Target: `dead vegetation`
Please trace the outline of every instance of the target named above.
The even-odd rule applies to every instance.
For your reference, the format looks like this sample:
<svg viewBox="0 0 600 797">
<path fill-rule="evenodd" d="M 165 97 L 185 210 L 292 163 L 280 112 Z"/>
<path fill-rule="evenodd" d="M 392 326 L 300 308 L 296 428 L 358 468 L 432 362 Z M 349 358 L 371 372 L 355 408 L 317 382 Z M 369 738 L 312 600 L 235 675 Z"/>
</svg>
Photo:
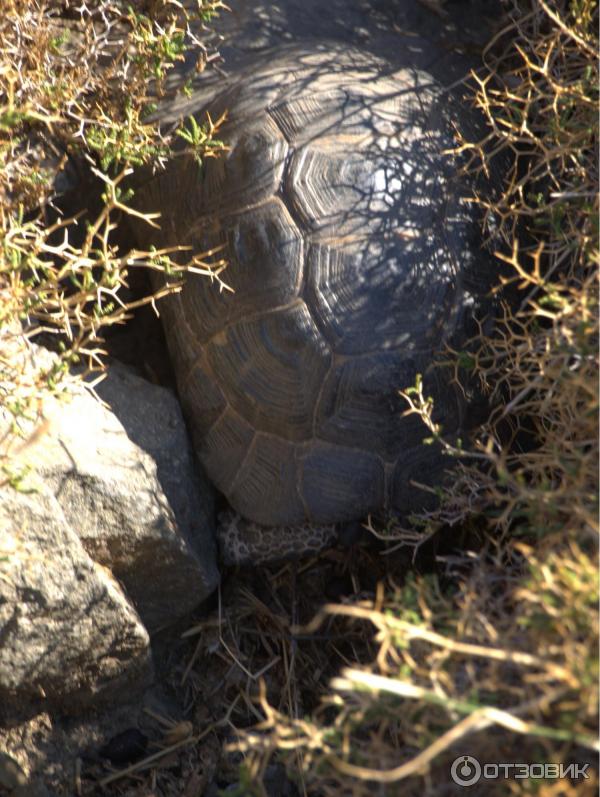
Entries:
<svg viewBox="0 0 600 797">
<path fill-rule="evenodd" d="M 372 529 L 390 541 L 375 550 L 351 549 L 296 568 L 232 575 L 225 583 L 218 607 L 184 634 L 189 645 L 172 665 L 173 687 L 183 694 L 190 725 L 166 735 L 158 752 L 126 770 L 102 776 L 105 794 L 201 795 L 212 781 L 236 795 L 290 794 L 345 795 L 456 793 L 449 770 L 458 755 L 471 755 L 483 762 L 579 765 L 597 761 L 598 659 L 597 488 L 598 484 L 597 231 L 598 4 L 592 0 L 514 0 L 506 26 L 484 54 L 484 66 L 469 82 L 472 97 L 489 122 L 485 140 L 463 142 L 472 169 L 484 169 L 491 154 L 502 150 L 511 160 L 502 196 L 492 204 L 478 196 L 510 245 L 497 256 L 510 265 L 520 300 L 516 308 L 505 306 L 494 335 L 454 359 L 479 379 L 490 400 L 491 416 L 468 446 L 448 449 L 457 459 L 457 475 L 439 510 L 421 519 L 420 532 Z M 57 34 L 46 24 L 51 5 L 14 1 L 0 24 L 3 47 L 0 80 L 1 230 L 0 307 L 3 336 L 30 339 L 42 329 L 60 337 L 64 347 L 58 374 L 41 373 L 11 356 L 0 361 L 2 400 L 16 414 L 37 411 L 46 390 L 55 388 L 75 360 L 95 368 L 100 358 L 100 326 L 123 321 L 131 308 L 119 302 L 118 291 L 138 264 L 169 269 L 167 252 L 123 253 L 112 248 L 110 231 L 128 198 L 119 193 L 123 171 L 138 160 L 166 158 L 170 144 L 143 119 L 189 31 L 177 4 L 152 3 L 164 17 L 133 16 L 114 0 L 87 2 L 86 25 L 64 28 L 65 3 L 56 4 Z M 106 186 L 103 208 L 81 244 L 69 243 L 74 219 L 46 223 L 48 205 L 65 157 L 91 156 Z M 481 782 L 473 793 L 590 794 L 597 791 L 597 774 L 591 766 L 588 779 L 528 778 Z M 423 417 L 425 437 L 445 438 L 431 419 L 431 404 L 419 385 L 405 388 L 407 410 Z M 210 125 L 194 137 L 202 157 L 217 147 Z M 141 89 L 133 109 L 128 104 L 130 79 Z M 84 49 L 93 70 L 73 69 Z M 222 4 L 200 3 L 208 15 Z M 6 478 L 18 477 L 5 462 Z"/>
<path fill-rule="evenodd" d="M 195 35 L 223 5 L 219 0 L 200 0 L 194 13 L 169 0 L 137 2 L 135 8 L 119 0 L 85 0 L 77 4 L 55 0 L 9 0 L 4 4 L 0 27 L 0 388 L 2 404 L 17 419 L 24 414 L 39 418 L 44 396 L 60 389 L 73 365 L 79 365 L 79 374 L 102 370 L 103 332 L 109 325 L 122 324 L 137 305 L 122 298 L 133 271 L 141 267 L 165 270 L 173 275 L 171 290 L 177 290 L 177 276 L 191 269 L 216 279 L 224 263 L 214 255 L 209 266 L 201 254 L 172 261 L 173 251 L 133 251 L 121 248 L 112 235 L 122 215 L 135 212 L 127 205 L 131 196 L 124 182 L 133 167 L 143 163 L 158 165 L 171 154 L 173 142 L 184 136 L 198 158 L 213 156 L 222 146 L 216 137 L 218 122 L 179 128 L 165 133 L 146 119 L 166 90 L 166 78 L 176 69 L 190 46 L 200 53 L 196 69 L 200 71 L 213 56 Z M 60 210 L 57 197 L 93 193 L 83 174 L 94 177 L 101 187 L 97 207 L 80 208 L 71 216 Z M 38 365 L 30 342 L 41 336 L 53 341 L 60 358 L 50 372 Z M 5 478 L 18 485 L 14 464 L 0 453 Z M 188 89 L 181 79 L 178 90 Z M 137 303 L 155 301 L 148 296 Z M 149 225 L 157 222 L 147 215 Z"/>
</svg>

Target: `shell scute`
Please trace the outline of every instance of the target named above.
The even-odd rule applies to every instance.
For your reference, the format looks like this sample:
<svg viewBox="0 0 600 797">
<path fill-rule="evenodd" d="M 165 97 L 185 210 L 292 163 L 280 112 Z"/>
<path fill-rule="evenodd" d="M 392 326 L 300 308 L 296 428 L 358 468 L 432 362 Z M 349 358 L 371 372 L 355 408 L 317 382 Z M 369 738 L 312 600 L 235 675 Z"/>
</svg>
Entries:
<svg viewBox="0 0 600 797">
<path fill-rule="evenodd" d="M 246 456 L 255 435 L 254 429 L 238 414 L 228 406 L 223 413 L 207 432 L 202 434 L 200 427 L 194 424 L 193 436 L 200 458 L 216 487 L 224 493 L 228 493 L 235 479 Z"/>
<path fill-rule="evenodd" d="M 229 148 L 216 158 L 209 158 L 204 162 L 197 186 L 197 205 L 195 216 L 201 223 L 204 215 L 214 215 L 224 210 L 228 213 L 258 204 L 274 194 L 280 184 L 289 147 L 281 131 L 268 115 L 264 114 L 257 118 L 236 124 L 225 123 L 221 134 Z"/>
<path fill-rule="evenodd" d="M 221 387 L 233 406 L 258 429 L 273 433 L 285 439 L 304 440 L 312 436 L 313 416 L 318 394 L 331 360 L 331 353 L 303 302 L 298 302 L 294 306 L 238 323 L 228 328 L 224 337 L 212 341 L 208 347 L 208 356 L 213 372 L 219 375 Z"/>
<path fill-rule="evenodd" d="M 301 494 L 308 511 L 309 519 L 320 522 L 338 522 L 357 518 L 381 508 L 384 504 L 384 466 L 380 459 L 372 452 L 341 447 L 321 442 L 315 441 L 301 459 Z"/>
<path fill-rule="evenodd" d="M 380 352 L 372 355 L 348 358 L 332 369 L 326 380 L 320 400 L 316 418 L 316 433 L 319 438 L 330 442 L 377 452 L 385 461 L 394 462 L 402 452 L 420 444 L 429 432 L 416 415 L 403 417 L 409 407 L 400 394 L 399 390 L 412 386 L 415 373 L 423 368 L 424 362 L 408 358 L 400 352 Z"/>
<path fill-rule="evenodd" d="M 228 264 L 221 276 L 230 290 L 223 289 L 218 282 L 201 275 L 188 274 L 185 289 L 182 293 L 182 302 L 188 323 L 194 328 L 199 339 L 205 342 L 228 325 L 248 315 L 259 313 L 266 309 L 286 305 L 297 297 L 303 277 L 305 244 L 302 235 L 283 203 L 276 197 L 249 211 L 212 220 L 198 237 L 192 240 L 193 249 L 200 252 L 223 246 L 219 254 L 224 255 Z"/>
<path fill-rule="evenodd" d="M 291 443 L 275 436 L 258 434 L 247 456 L 229 493 L 230 501 L 243 516 L 250 517 L 258 523 L 270 524 L 272 517 L 287 516 L 290 524 L 302 523 L 306 515 L 306 510 L 298 492 L 298 465 L 296 459 L 296 447 Z"/>
</svg>

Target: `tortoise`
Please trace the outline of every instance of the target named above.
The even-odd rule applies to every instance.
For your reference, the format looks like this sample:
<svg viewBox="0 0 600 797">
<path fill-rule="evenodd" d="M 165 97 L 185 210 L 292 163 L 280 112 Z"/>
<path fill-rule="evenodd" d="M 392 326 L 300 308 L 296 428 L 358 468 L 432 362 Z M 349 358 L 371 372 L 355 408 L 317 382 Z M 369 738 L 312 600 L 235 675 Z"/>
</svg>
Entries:
<svg viewBox="0 0 600 797">
<path fill-rule="evenodd" d="M 482 240 L 481 220 L 459 158 L 448 153 L 456 146 L 455 124 L 460 114 L 463 130 L 478 123 L 426 69 L 395 68 L 372 53 L 331 40 L 281 46 L 253 60 L 252 66 L 232 79 L 203 106 L 193 106 L 199 120 L 228 113 L 221 135 L 230 149 L 198 166 L 190 156 L 176 158 L 135 192 L 139 210 L 162 212 L 161 231 L 138 228 L 140 243 L 162 246 L 185 243 L 197 254 L 224 246 L 228 266 L 223 276 L 231 291 L 204 276 L 188 274 L 182 291 L 164 300 L 162 315 L 182 403 L 200 461 L 211 480 L 236 512 L 221 523 L 220 541 L 225 562 L 251 561 L 262 524 L 275 528 L 263 535 L 259 561 L 281 558 L 288 551 L 314 550 L 332 541 L 338 524 L 388 510 L 405 517 L 428 506 L 433 494 L 414 485 L 441 485 L 449 462 L 438 445 L 424 445 L 428 431 L 399 394 L 422 373 L 427 394 L 434 398 L 435 419 L 449 436 L 462 433 L 470 409 L 464 395 L 434 363 L 447 345 L 461 347 L 473 332 L 475 318 L 490 312 L 489 290 L 498 272 Z"/>
</svg>

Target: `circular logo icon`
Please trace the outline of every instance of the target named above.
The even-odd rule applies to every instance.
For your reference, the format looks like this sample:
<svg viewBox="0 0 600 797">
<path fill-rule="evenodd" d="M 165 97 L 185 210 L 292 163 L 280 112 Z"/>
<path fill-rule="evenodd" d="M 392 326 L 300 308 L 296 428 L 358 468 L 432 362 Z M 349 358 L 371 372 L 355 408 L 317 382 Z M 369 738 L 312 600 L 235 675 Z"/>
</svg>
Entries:
<svg viewBox="0 0 600 797">
<path fill-rule="evenodd" d="M 451 776 L 454 782 L 462 786 L 469 786 L 478 782 L 481 777 L 482 772 L 482 768 L 478 760 L 471 756 L 460 756 L 452 763 L 451 770 Z"/>
</svg>

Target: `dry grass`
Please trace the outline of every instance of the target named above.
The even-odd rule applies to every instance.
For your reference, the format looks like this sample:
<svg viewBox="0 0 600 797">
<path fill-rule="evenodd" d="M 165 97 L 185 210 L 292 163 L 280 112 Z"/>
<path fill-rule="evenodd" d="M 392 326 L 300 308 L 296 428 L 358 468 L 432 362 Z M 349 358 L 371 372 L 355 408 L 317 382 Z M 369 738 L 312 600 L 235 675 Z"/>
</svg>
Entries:
<svg viewBox="0 0 600 797">
<path fill-rule="evenodd" d="M 169 0 L 155 0 L 135 3 L 135 12 L 122 0 L 84 0 L 76 5 L 50 0 L 6 0 L 0 22 L 0 392 L 2 404 L 17 419 L 23 415 L 41 417 L 44 396 L 66 384 L 71 366 L 78 364 L 81 374 L 102 370 L 102 331 L 109 325 L 124 323 L 136 305 L 122 299 L 132 271 L 141 267 L 159 269 L 173 274 L 170 290 L 178 290 L 177 276 L 192 269 L 216 279 L 224 264 L 213 257 L 210 267 L 199 254 L 176 266 L 168 251 L 128 251 L 117 244 L 114 231 L 121 215 L 133 213 L 124 181 L 133 167 L 143 163 L 158 166 L 170 155 L 172 142 L 183 135 L 198 158 L 215 155 L 222 146 L 215 136 L 218 125 L 210 120 L 190 131 L 186 125 L 167 134 L 145 120 L 164 91 L 165 80 L 192 45 L 203 55 L 196 68 L 201 69 L 214 54 L 205 53 L 194 31 L 222 7 L 220 0 L 200 0 L 193 15 Z M 70 190 L 92 196 L 92 188 L 83 175 L 95 177 L 101 196 L 95 205 L 71 216 L 57 209 L 57 196 Z M 30 342 L 41 335 L 53 341 L 60 358 L 50 370 L 37 364 Z M 0 452 L 3 476 L 17 486 L 18 480 L 8 456 Z M 156 219 L 146 215 L 147 223 L 157 225 Z M 155 301 L 150 295 L 137 303 Z"/>
</svg>

